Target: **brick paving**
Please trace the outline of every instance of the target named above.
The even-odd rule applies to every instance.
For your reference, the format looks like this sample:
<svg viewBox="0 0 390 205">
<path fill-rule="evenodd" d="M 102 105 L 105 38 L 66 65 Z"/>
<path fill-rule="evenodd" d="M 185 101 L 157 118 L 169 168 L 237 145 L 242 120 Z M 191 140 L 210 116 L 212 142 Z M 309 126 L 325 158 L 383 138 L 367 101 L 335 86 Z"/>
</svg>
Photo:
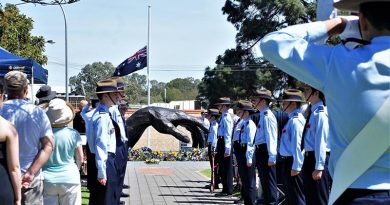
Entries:
<svg viewBox="0 0 390 205">
<path fill-rule="evenodd" d="M 203 187 L 209 183 L 209 179 L 201 174 L 200 172 L 209 167 L 209 162 L 161 162 L 157 165 L 149 165 L 142 162 L 128 162 L 127 171 L 125 181 L 126 184 L 130 185 L 130 189 L 124 189 L 124 192 L 131 194 L 129 198 L 122 198 L 121 200 L 127 204 L 136 205 L 158 205 L 181 204 L 233 204 L 235 199 L 236 198 L 216 197 L 207 189 Z"/>
</svg>

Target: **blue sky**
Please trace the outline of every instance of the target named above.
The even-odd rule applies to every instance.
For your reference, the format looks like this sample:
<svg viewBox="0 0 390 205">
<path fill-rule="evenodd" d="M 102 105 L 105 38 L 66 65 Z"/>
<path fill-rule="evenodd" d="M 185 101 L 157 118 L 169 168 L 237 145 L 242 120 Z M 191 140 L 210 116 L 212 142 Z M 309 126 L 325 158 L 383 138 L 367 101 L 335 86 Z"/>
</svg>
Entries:
<svg viewBox="0 0 390 205">
<path fill-rule="evenodd" d="M 222 54 L 226 49 L 235 47 L 235 36 L 236 32 L 232 24 L 226 21 L 226 16 L 222 14 L 221 9 L 226 0 L 116 0 L 112 1 L 102 0 L 82 0 L 73 4 L 63 6 L 66 13 L 68 28 L 68 64 L 69 76 L 75 75 L 87 64 L 99 61 L 109 61 L 115 66 L 119 65 L 123 60 L 147 44 L 147 7 L 151 4 L 150 78 L 164 83 L 176 78 L 191 77 L 199 79 L 203 76 L 205 66 L 214 66 L 217 55 Z M 47 44 L 45 53 L 48 57 L 48 64 L 43 66 L 49 70 L 49 84 L 57 86 L 64 85 L 65 71 L 64 22 L 62 13 L 59 6 L 45 6 L 30 4 L 18 5 L 20 11 L 34 20 L 33 35 L 42 35 L 48 40 L 54 40 L 55 44 Z M 6 3 L 21 3 L 21 1 L 13 0 L 2 0 L 3 7 Z M 137 72 L 146 75 L 146 69 Z"/>
</svg>

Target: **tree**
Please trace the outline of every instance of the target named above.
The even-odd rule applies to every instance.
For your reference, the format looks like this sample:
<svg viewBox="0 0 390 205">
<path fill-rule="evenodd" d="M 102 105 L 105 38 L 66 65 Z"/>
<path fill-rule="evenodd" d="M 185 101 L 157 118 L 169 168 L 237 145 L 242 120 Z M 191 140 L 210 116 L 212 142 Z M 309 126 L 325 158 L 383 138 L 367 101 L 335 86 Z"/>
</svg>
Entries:
<svg viewBox="0 0 390 205">
<path fill-rule="evenodd" d="M 171 81 L 166 84 L 167 92 L 167 102 L 174 100 L 193 100 L 197 97 L 198 93 L 198 91 L 197 87 L 200 82 L 199 80 L 195 80 L 194 78 L 190 77 L 186 78 L 177 78 Z"/>
<path fill-rule="evenodd" d="M 268 33 L 285 27 L 294 24 L 307 22 L 314 19 L 315 13 L 315 1 L 307 0 L 227 0 L 222 10 L 223 14 L 227 15 L 227 20 L 233 24 L 237 31 L 236 40 L 236 48 L 226 50 L 223 55 L 218 56 L 216 62 L 217 66 L 214 68 L 206 68 L 204 76 L 199 86 L 199 96 L 204 96 L 210 101 L 210 105 L 213 105 L 219 97 L 227 96 L 235 100 L 249 97 L 253 92 L 255 88 L 265 88 L 275 91 L 279 91 L 285 88 L 289 85 L 294 85 L 296 80 L 276 68 L 266 60 L 261 58 L 257 58 L 252 54 L 251 49 L 259 40 Z"/>
<path fill-rule="evenodd" d="M 147 76 L 145 75 L 141 75 L 137 73 L 133 73 L 133 74 L 124 77 L 125 82 L 126 84 L 125 88 L 126 94 L 130 103 L 135 104 L 147 104 L 148 100 L 147 99 Z"/>
<path fill-rule="evenodd" d="M 78 95 L 82 95 L 84 94 L 83 89 L 84 87 L 85 92 L 85 96 L 88 98 L 95 95 L 96 86 L 96 82 L 106 79 L 110 78 L 115 69 L 115 67 L 109 62 L 101 63 L 103 62 L 94 62 L 94 63 L 86 65 L 87 66 L 83 67 L 78 75 L 70 77 L 69 82 L 69 84 L 71 88 L 71 92 Z"/>
<path fill-rule="evenodd" d="M 0 6 L 0 46 L 13 53 L 19 56 L 27 58 L 31 58 L 37 61 L 38 63 L 43 65 L 47 63 L 47 57 L 43 53 L 45 50 L 45 39 L 41 36 L 34 36 L 30 33 L 33 28 L 33 20 L 25 15 L 20 13 L 19 9 L 14 5 L 10 4 L 6 4 L 3 10 Z"/>
</svg>

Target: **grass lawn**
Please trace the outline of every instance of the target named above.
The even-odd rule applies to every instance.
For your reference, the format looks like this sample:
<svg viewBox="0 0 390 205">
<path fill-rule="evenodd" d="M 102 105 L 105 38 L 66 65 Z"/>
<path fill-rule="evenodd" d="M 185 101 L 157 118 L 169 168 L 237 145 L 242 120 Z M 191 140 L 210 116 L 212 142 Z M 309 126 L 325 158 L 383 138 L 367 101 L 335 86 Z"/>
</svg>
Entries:
<svg viewBox="0 0 390 205">
<path fill-rule="evenodd" d="M 203 175 L 207 177 L 207 178 L 211 178 L 211 169 L 209 168 L 202 170 L 201 173 Z M 240 190 L 236 188 L 236 189 L 233 190 L 233 196 L 238 198 L 242 197 L 241 196 Z"/>
<path fill-rule="evenodd" d="M 82 186 L 81 189 L 82 201 L 82 205 L 88 205 L 89 201 L 89 194 L 90 196 L 88 188 L 84 186 Z"/>
<path fill-rule="evenodd" d="M 203 175 L 207 177 L 207 178 L 211 178 L 211 169 L 209 168 L 202 170 L 201 173 Z"/>
</svg>

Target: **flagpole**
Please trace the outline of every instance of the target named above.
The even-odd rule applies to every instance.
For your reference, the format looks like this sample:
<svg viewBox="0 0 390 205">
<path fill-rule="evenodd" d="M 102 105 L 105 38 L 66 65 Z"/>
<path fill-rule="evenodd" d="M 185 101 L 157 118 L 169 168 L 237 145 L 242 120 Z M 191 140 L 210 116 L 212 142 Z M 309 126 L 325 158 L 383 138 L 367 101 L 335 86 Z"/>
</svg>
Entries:
<svg viewBox="0 0 390 205">
<path fill-rule="evenodd" d="M 149 74 L 150 60 L 150 25 L 150 17 L 151 5 L 149 5 L 148 8 L 148 25 L 147 42 L 147 80 L 148 98 L 148 106 L 150 106 L 150 78 Z M 151 148 L 150 147 L 150 130 L 148 127 L 147 132 L 147 147 Z"/>
</svg>

